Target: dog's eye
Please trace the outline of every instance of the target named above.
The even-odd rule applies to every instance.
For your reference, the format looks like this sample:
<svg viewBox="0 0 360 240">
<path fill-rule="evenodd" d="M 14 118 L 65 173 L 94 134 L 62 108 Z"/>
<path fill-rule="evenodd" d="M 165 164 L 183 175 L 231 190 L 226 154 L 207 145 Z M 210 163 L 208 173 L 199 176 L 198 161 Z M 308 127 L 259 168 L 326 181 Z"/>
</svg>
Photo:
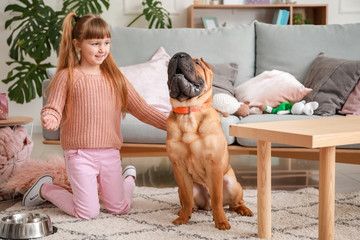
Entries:
<svg viewBox="0 0 360 240">
<path fill-rule="evenodd" d="M 199 60 L 195 60 L 195 62 L 197 65 L 201 65 Z"/>
</svg>

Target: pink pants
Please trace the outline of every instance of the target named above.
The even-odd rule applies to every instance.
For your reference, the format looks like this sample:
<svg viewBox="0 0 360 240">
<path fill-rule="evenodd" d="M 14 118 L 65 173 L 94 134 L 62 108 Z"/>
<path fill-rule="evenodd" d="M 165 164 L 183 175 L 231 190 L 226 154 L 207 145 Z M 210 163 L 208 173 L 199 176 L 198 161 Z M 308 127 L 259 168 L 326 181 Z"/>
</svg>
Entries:
<svg viewBox="0 0 360 240">
<path fill-rule="evenodd" d="M 45 183 L 41 189 L 41 194 L 43 198 L 51 202 L 68 214 L 83 219 L 97 218 L 100 210 L 98 186 L 101 193 L 101 199 L 105 208 L 109 213 L 116 214 L 123 214 L 129 212 L 132 199 L 132 195 L 135 187 L 135 181 L 131 176 L 123 180 L 120 154 L 118 149 L 84 149 L 66 150 L 65 153 L 66 168 L 69 181 L 70 181 L 73 194 L 58 186 Z"/>
</svg>

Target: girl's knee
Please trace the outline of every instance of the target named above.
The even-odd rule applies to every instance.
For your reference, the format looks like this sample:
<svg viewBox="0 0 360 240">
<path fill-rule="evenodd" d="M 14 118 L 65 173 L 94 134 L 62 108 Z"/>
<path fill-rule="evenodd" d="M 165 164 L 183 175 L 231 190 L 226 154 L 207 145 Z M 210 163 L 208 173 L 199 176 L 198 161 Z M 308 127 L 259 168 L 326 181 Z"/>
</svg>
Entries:
<svg viewBox="0 0 360 240">
<path fill-rule="evenodd" d="M 85 209 L 76 211 L 76 217 L 80 218 L 81 219 L 87 219 L 85 220 L 96 218 L 98 217 L 100 211 L 98 210 L 94 210 L 90 209 L 84 210 Z"/>
<path fill-rule="evenodd" d="M 117 215 L 120 214 L 126 214 L 130 211 L 131 207 L 131 204 L 129 203 L 125 203 L 120 206 L 116 207 L 112 207 L 112 208 L 110 207 L 106 209 L 109 213 Z"/>
</svg>

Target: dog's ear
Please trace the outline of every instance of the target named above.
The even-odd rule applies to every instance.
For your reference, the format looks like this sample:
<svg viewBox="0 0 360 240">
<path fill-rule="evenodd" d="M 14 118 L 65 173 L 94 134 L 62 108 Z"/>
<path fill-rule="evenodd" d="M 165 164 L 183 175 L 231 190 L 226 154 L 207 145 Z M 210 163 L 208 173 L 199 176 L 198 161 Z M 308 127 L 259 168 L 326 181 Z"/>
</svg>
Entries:
<svg viewBox="0 0 360 240">
<path fill-rule="evenodd" d="M 202 59 L 204 58 L 201 58 L 201 60 L 205 65 L 208 69 L 212 70 L 211 66 L 206 62 Z"/>
</svg>

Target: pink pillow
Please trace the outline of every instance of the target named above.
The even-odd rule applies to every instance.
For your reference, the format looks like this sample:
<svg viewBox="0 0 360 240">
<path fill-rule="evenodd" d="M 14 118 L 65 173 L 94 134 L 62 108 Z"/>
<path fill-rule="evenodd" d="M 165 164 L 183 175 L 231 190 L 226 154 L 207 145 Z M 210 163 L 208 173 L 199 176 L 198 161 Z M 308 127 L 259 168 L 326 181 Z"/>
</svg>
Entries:
<svg viewBox="0 0 360 240">
<path fill-rule="evenodd" d="M 358 83 L 352 91 L 344 104 L 344 105 L 340 111 L 337 112 L 341 114 L 352 115 L 360 115 L 360 82 L 358 82 Z"/>
<path fill-rule="evenodd" d="M 237 100 L 242 102 L 249 101 L 250 103 L 250 107 L 257 107 L 263 104 L 273 107 L 277 107 L 280 103 L 284 102 L 288 102 L 293 103 L 301 100 L 305 96 L 312 91 L 312 89 L 304 87 L 294 76 L 286 72 L 275 70 L 270 71 L 265 71 L 257 76 L 249 80 L 235 88 L 235 96 Z"/>
<path fill-rule="evenodd" d="M 160 47 L 149 61 L 139 64 L 124 67 L 120 67 L 120 70 L 124 75 L 130 82 L 134 87 L 141 97 L 150 105 L 155 107 L 161 111 L 166 112 L 171 112 L 171 107 L 168 87 L 167 84 L 168 77 L 167 72 L 168 64 L 171 57 L 168 55 L 163 47 Z"/>
</svg>

